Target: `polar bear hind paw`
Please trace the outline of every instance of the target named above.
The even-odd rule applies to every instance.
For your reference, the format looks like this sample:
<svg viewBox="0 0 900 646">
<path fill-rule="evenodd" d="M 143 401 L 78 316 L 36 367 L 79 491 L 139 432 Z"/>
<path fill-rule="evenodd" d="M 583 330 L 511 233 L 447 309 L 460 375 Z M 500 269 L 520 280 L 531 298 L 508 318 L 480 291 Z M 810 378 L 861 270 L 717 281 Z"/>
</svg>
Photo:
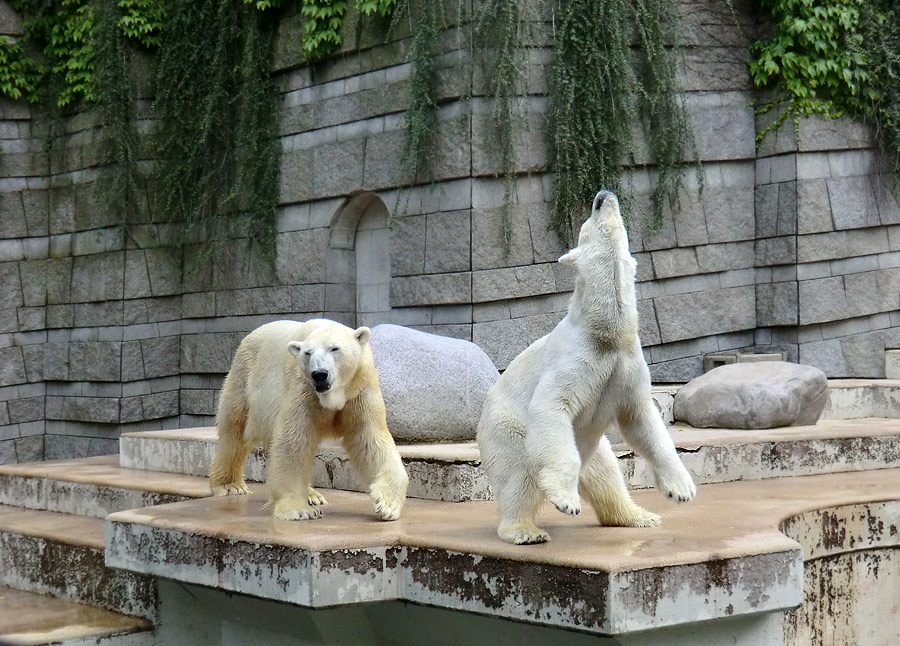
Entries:
<svg viewBox="0 0 900 646">
<path fill-rule="evenodd" d="M 211 491 L 213 496 L 229 496 L 248 495 L 252 493 L 251 491 L 244 481 L 239 481 L 221 485 L 211 486 Z"/>
<path fill-rule="evenodd" d="M 513 525 L 503 526 L 498 529 L 498 535 L 500 539 L 510 543 L 521 545 L 524 544 L 537 544 L 547 542 L 550 540 L 549 534 L 532 524 L 519 523 Z"/>
<path fill-rule="evenodd" d="M 310 487 L 308 495 L 308 504 L 311 506 L 322 506 L 327 504 L 327 500 L 316 490 Z"/>
<path fill-rule="evenodd" d="M 309 508 L 307 509 L 291 509 L 273 512 L 273 516 L 278 519 L 291 521 L 296 520 L 306 520 L 322 517 L 322 511 L 317 508 Z"/>
<path fill-rule="evenodd" d="M 625 526 L 632 527 L 653 527 L 661 525 L 662 520 L 659 515 L 649 511 L 638 506 L 634 511 L 633 516 L 626 522 Z"/>
<path fill-rule="evenodd" d="M 657 487 L 663 495 L 670 499 L 680 502 L 689 502 L 696 494 L 696 487 L 689 474 L 680 462 L 675 466 L 666 468 L 659 471 L 656 476 Z"/>
</svg>

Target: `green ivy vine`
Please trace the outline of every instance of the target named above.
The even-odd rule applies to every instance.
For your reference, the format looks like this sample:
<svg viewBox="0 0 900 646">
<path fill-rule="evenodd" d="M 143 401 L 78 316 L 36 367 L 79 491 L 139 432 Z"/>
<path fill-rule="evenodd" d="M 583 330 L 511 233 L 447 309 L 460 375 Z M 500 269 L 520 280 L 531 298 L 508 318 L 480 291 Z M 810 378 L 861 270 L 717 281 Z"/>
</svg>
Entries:
<svg viewBox="0 0 900 646">
<path fill-rule="evenodd" d="M 749 67 L 756 86 L 771 91 L 775 97 L 757 108 L 759 113 L 776 112 L 771 124 L 758 135 L 757 142 L 788 120 L 793 122 L 795 132 L 799 132 L 799 120 L 816 114 L 829 120 L 846 114 L 872 125 L 880 146 L 894 172 L 900 172 L 900 14 L 893 0 L 762 0 L 762 4 L 770 10 L 776 28 L 770 38 L 758 41 L 751 47 L 755 57 Z"/>
</svg>

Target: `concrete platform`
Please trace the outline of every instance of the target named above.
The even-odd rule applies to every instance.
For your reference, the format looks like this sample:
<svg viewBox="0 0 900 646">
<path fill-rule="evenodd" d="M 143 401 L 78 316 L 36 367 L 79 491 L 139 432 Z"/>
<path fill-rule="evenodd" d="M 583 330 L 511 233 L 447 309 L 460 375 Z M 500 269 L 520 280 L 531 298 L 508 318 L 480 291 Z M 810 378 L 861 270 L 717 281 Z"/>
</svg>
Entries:
<svg viewBox="0 0 900 646">
<path fill-rule="evenodd" d="M 0 586 L 0 643 L 22 646 L 57 644 L 64 646 L 98 645 L 121 646 L 149 646 L 153 643 L 152 626 L 146 621 L 86 605 Z"/>
<path fill-rule="evenodd" d="M 595 526 L 589 512 L 573 519 L 546 509 L 538 522 L 552 534 L 551 544 L 513 547 L 495 538 L 496 509 L 491 502 L 450 503 L 410 499 L 401 520 L 389 524 L 375 520 L 365 495 L 338 491 L 325 493 L 331 503 L 322 519 L 299 522 L 275 521 L 264 508 L 264 490 L 250 497 L 209 498 L 113 514 L 107 520 L 107 565 L 133 571 L 314 608 L 396 599 L 600 634 L 615 635 L 712 619 L 776 611 L 797 606 L 803 598 L 803 560 L 819 542 L 833 551 L 895 549 L 900 543 L 900 469 L 703 485 L 695 502 L 679 507 L 650 491 L 634 492 L 639 503 L 664 516 L 659 528 L 604 528 Z M 815 514 L 849 507 L 866 510 L 865 519 L 835 541 L 828 526 L 817 526 Z M 778 530 L 781 526 L 791 527 L 793 539 Z M 851 540 L 858 532 L 865 540 Z"/>
<path fill-rule="evenodd" d="M 115 511 L 171 503 L 211 495 L 206 478 L 188 475 L 134 470 L 119 467 L 119 455 L 112 455 L 78 459 L 0 466 L 0 504 L 102 518 Z"/>
<path fill-rule="evenodd" d="M 104 521 L 97 518 L 4 506 L 0 506 L 0 584 L 35 593 L 50 595 L 103 608 L 128 615 L 152 619 L 156 612 L 155 583 L 151 578 L 130 572 L 119 571 L 106 567 L 104 560 Z"/>
<path fill-rule="evenodd" d="M 858 420 L 825 420 L 814 426 L 762 430 L 696 429 L 684 426 L 670 426 L 670 431 L 686 466 L 698 484 L 889 468 L 900 465 L 900 419 L 862 419 Z M 476 443 L 467 443 L 431 445 L 404 445 L 398 446 L 410 477 L 408 497 L 455 502 L 492 499 L 489 483 L 480 466 L 480 456 Z M 120 466 L 132 469 L 206 475 L 215 450 L 216 436 L 214 427 L 123 434 L 120 445 Z M 320 449 L 314 468 L 314 486 L 354 491 L 363 490 L 344 452 L 338 445 Z M 636 489 L 655 486 L 646 462 L 623 445 L 615 445 L 630 487 Z M 265 479 L 266 452 L 258 450 L 248 456 L 246 464 L 248 479 L 259 482 Z"/>
</svg>

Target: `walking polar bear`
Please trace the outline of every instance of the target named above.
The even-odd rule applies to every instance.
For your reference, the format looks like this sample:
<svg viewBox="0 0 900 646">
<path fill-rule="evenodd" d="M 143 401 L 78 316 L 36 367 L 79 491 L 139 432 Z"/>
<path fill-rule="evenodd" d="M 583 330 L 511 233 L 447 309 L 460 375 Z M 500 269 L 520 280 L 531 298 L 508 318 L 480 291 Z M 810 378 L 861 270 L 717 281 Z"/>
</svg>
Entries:
<svg viewBox="0 0 900 646">
<path fill-rule="evenodd" d="M 528 347 L 510 365 L 487 395 L 477 431 L 483 466 L 491 482 L 500 515 L 498 534 L 503 541 L 520 544 L 546 542 L 550 536 L 534 524 L 536 512 L 545 497 L 565 514 L 579 514 L 582 494 L 590 503 L 601 525 L 642 527 L 659 525 L 661 517 L 633 503 L 605 432 L 617 420 L 624 440 L 650 463 L 658 487 L 665 496 L 683 502 L 690 500 L 697 491 L 677 452 L 651 396 L 649 372 L 641 350 L 634 284 L 636 263 L 631 256 L 616 196 L 603 190 L 595 197 L 591 215 L 581 228 L 577 246 L 558 260 L 576 269 L 576 284 L 567 315 L 551 332 Z"/>
<path fill-rule="evenodd" d="M 219 439 L 209 478 L 213 495 L 239 495 L 251 493 L 245 483 L 243 467 L 248 450 L 260 445 L 268 448 L 267 484 L 274 517 L 292 521 L 318 517 L 326 500 L 310 485 L 315 454 L 321 439 L 327 436 L 339 438 L 363 481 L 367 484 L 376 514 L 385 521 L 399 519 L 409 479 L 386 423 L 385 408 L 369 343 L 371 333 L 368 327 L 353 329 L 326 319 L 313 319 L 306 322 L 278 321 L 259 327 L 242 340 L 223 386 L 216 418 Z"/>
</svg>

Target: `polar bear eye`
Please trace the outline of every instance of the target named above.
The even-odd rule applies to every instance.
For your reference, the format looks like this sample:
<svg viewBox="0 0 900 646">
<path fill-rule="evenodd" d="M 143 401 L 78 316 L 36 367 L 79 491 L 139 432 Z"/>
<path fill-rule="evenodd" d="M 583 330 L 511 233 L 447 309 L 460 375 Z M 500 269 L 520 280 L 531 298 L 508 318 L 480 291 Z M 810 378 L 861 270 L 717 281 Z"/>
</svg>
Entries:
<svg viewBox="0 0 900 646">
<path fill-rule="evenodd" d="M 337 347 L 333 347 L 329 350 L 332 352 L 338 352 L 339 350 L 339 348 Z"/>
<path fill-rule="evenodd" d="M 308 357 L 312 355 L 312 352 L 309 350 L 305 351 L 304 354 Z"/>
</svg>

